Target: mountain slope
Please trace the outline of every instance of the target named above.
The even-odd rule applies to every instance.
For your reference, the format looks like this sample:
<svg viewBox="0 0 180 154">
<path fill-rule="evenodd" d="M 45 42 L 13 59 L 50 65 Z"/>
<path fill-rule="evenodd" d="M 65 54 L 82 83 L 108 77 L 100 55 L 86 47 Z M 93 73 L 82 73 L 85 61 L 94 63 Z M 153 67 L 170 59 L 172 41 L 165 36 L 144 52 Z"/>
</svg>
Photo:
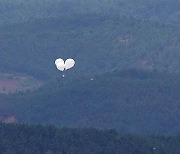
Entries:
<svg viewBox="0 0 180 154">
<path fill-rule="evenodd" d="M 54 18 L 40 19 L 26 23 L 5 26 L 1 27 L 0 34 L 0 59 L 1 59 L 0 63 L 1 69 L 9 69 L 31 74 L 37 77 L 41 78 L 45 77 L 50 78 L 56 76 L 57 71 L 55 70 L 54 61 L 57 57 L 67 58 L 72 57 L 76 60 L 76 69 L 74 69 L 74 74 L 94 74 L 106 72 L 116 69 L 139 68 L 143 69 L 174 72 L 178 72 L 180 70 L 179 65 L 180 56 L 179 51 L 180 50 L 179 41 L 180 32 L 178 28 L 175 27 L 162 25 L 155 23 L 141 21 L 130 18 L 123 18 L 107 16 L 81 15 L 83 16 L 64 18 Z"/>
<path fill-rule="evenodd" d="M 180 127 L 179 114 L 179 102 L 180 98 L 179 96 L 180 86 L 179 75 L 160 74 L 156 72 L 147 72 L 132 70 L 120 72 L 115 72 L 112 74 L 108 74 L 91 79 L 68 79 L 64 81 L 59 78 L 56 82 L 48 84 L 46 87 L 35 92 L 24 94 L 10 95 L 5 97 L 1 97 L 1 108 L 10 116 L 14 115 L 18 122 L 53 124 L 58 126 L 79 127 L 113 128 L 117 129 L 118 131 L 142 134 L 179 134 Z"/>
<path fill-rule="evenodd" d="M 70 16 L 80 14 L 103 14 L 108 15 L 108 14 L 112 15 L 125 16 L 132 16 L 139 19 L 156 21 L 166 23 L 174 24 L 178 25 L 180 20 L 179 21 L 180 16 L 179 9 L 180 2 L 176 0 L 153 0 L 149 1 L 139 0 L 134 1 L 130 0 L 110 0 L 112 1 L 107 0 L 103 0 L 99 1 L 95 0 L 52 0 L 54 1 L 48 0 L 28 0 L 30 1 L 22 0 L 0 0 L 0 12 L 1 10 L 0 19 L 0 23 L 20 22 L 25 21 L 32 20 L 38 18 L 51 17 Z"/>
</svg>

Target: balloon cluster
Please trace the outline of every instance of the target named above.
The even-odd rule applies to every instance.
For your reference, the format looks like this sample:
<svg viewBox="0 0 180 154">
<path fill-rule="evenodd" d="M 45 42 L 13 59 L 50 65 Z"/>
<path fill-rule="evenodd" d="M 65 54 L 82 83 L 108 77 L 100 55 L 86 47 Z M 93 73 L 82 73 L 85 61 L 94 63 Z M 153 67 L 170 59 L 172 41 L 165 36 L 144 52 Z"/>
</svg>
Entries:
<svg viewBox="0 0 180 154">
<path fill-rule="evenodd" d="M 75 65 L 75 61 L 72 59 L 67 59 L 64 63 L 64 60 L 60 58 L 59 58 L 55 60 L 55 64 L 58 70 L 63 71 L 67 70 L 71 68 Z"/>
</svg>

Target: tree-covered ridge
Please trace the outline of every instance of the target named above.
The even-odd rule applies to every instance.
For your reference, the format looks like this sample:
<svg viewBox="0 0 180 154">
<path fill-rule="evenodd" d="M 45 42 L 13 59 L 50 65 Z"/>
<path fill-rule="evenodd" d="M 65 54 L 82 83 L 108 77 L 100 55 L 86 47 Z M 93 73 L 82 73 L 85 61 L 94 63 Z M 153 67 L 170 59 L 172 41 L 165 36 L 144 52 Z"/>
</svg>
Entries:
<svg viewBox="0 0 180 154">
<path fill-rule="evenodd" d="M 160 24 L 137 20 L 133 18 L 122 18 L 103 15 L 78 15 L 80 16 L 73 17 L 49 18 L 30 21 L 26 23 L 15 24 L 1 27 L 0 32 L 0 56 L 1 60 L 0 63 L 1 69 L 8 69 L 28 73 L 38 77 L 44 77 L 52 78 L 56 73 L 54 62 L 55 58 L 60 57 L 65 58 L 74 58 L 76 62 L 76 68 L 73 74 L 95 74 L 104 72 L 108 72 L 114 69 L 138 68 L 152 70 L 158 70 L 162 71 L 165 70 L 171 72 L 177 72 L 180 70 L 179 66 L 180 52 L 179 39 L 180 33 L 179 29 L 175 27 L 162 25 Z"/>
<path fill-rule="evenodd" d="M 130 0 L 123 1 L 125 0 L 90 0 L 92 1 L 86 0 L 37 0 L 39 1 L 33 0 L 28 1 L 24 0 L 0 0 L 0 23 L 19 22 L 30 20 L 38 18 L 51 17 L 70 16 L 80 14 L 103 14 L 108 15 L 114 16 L 112 15 L 125 16 L 132 16 L 139 19 L 151 20 L 161 22 L 173 24 L 179 24 L 179 20 L 180 16 L 179 9 L 180 2 L 176 0 L 149 0 L 151 1 L 138 0 L 134 1 Z"/>
<path fill-rule="evenodd" d="M 92 78 L 82 78 L 72 79 L 67 75 L 64 81 L 60 78 L 55 81 L 48 84 L 43 88 L 38 91 L 33 92 L 21 93 L 14 95 L 1 96 L 0 104 L 5 117 L 12 116 L 16 117 L 17 122 L 30 123 L 36 123 L 51 124 L 63 127 L 65 126 L 72 127 L 85 127 L 108 128 L 114 128 L 122 132 L 128 132 L 140 134 L 179 134 L 180 127 L 179 114 L 179 102 L 180 98 L 179 94 L 180 88 L 179 74 L 171 75 L 164 73 L 138 71 L 136 70 L 127 70 L 122 72 L 116 71 L 111 74 L 106 74 Z"/>
<path fill-rule="evenodd" d="M 141 137 L 125 134 L 120 134 L 113 130 L 97 130 L 92 128 L 86 129 L 72 129 L 66 128 L 58 129 L 54 127 L 50 126 L 20 125 L 10 124 L 6 124 L 0 123 L 0 153 L 7 154 L 11 153 L 16 154 L 34 154 L 32 153 L 41 154 L 102 154 L 147 154 L 151 154 L 155 153 L 160 154 L 170 154 L 168 153 L 177 154 L 180 152 L 180 140 L 179 136 L 151 136 Z"/>
</svg>

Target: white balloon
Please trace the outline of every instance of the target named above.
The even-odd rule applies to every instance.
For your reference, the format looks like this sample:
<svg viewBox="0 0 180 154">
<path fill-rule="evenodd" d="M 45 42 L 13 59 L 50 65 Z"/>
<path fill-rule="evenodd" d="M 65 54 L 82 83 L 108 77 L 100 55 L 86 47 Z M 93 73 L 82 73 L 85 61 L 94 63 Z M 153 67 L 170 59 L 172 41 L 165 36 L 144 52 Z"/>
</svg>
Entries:
<svg viewBox="0 0 180 154">
<path fill-rule="evenodd" d="M 56 67 L 58 63 L 63 63 L 64 65 L 64 60 L 60 58 L 56 59 L 55 61 Z"/>
<path fill-rule="evenodd" d="M 58 70 L 62 71 L 67 70 L 71 68 L 75 65 L 75 61 L 72 59 L 67 59 L 64 64 L 64 60 L 60 58 L 59 58 L 55 60 L 55 64 Z"/>
<path fill-rule="evenodd" d="M 64 60 L 60 58 L 59 58 L 55 60 L 55 63 L 58 70 L 63 71 L 64 71 L 65 66 L 64 65 Z"/>
<path fill-rule="evenodd" d="M 75 65 L 75 61 L 72 59 L 67 59 L 65 62 L 65 70 L 67 70 L 71 68 Z"/>
<path fill-rule="evenodd" d="M 64 63 L 60 63 L 60 62 L 56 64 L 57 69 L 61 71 L 64 71 L 65 67 L 65 64 Z"/>
</svg>

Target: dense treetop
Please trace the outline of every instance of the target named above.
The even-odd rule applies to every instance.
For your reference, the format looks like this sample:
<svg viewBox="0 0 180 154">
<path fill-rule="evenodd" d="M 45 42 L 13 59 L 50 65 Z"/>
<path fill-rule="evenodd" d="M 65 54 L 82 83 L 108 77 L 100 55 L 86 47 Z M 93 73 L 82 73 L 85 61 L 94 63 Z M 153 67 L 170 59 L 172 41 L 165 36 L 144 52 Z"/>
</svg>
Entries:
<svg viewBox="0 0 180 154">
<path fill-rule="evenodd" d="M 179 136 L 151 136 L 141 137 L 125 134 L 120 134 L 113 130 L 98 130 L 90 128 L 88 129 L 70 129 L 66 128 L 58 129 L 54 127 L 50 126 L 35 126 L 7 124 L 0 123 L 0 153 L 7 154 L 11 153 L 16 154 L 30 154 L 34 153 L 39 154 L 97 154 L 144 154 L 150 154 L 154 153 L 161 154 L 170 154 L 168 153 L 177 154 L 180 152 L 180 143 Z"/>
</svg>

